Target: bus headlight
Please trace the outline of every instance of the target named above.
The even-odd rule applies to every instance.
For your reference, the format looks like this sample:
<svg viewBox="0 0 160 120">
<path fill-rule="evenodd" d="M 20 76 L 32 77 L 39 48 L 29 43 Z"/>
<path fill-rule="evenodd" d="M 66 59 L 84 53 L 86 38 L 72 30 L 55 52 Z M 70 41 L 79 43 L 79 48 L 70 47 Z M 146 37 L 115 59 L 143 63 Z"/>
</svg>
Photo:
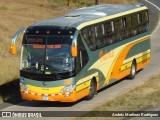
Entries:
<svg viewBox="0 0 160 120">
<path fill-rule="evenodd" d="M 62 92 L 71 92 L 75 90 L 76 86 L 77 85 L 69 85 L 71 86 L 67 86 L 60 91 Z"/>
<path fill-rule="evenodd" d="M 20 88 L 25 90 L 27 91 L 31 90 L 25 85 L 25 79 L 22 77 L 20 77 Z"/>
<path fill-rule="evenodd" d="M 25 90 L 28 91 L 30 90 L 27 86 L 21 83 L 20 84 L 20 88 Z"/>
<path fill-rule="evenodd" d="M 20 77 L 20 83 L 22 83 L 22 85 L 25 81 L 23 77 Z"/>
</svg>

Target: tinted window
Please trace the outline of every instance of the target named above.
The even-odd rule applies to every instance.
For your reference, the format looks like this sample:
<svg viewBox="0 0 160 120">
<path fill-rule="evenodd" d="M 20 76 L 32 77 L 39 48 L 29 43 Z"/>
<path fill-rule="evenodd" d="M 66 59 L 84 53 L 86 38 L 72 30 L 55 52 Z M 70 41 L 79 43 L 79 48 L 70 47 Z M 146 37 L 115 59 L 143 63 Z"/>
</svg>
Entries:
<svg viewBox="0 0 160 120">
<path fill-rule="evenodd" d="M 138 24 L 138 21 L 137 14 L 133 14 L 135 15 L 132 15 L 132 25 L 134 26 Z"/>
<path fill-rule="evenodd" d="M 112 33 L 114 30 L 112 25 L 114 25 L 112 23 L 114 22 L 106 22 L 105 24 L 104 22 L 105 34 L 107 34 Z"/>
<path fill-rule="evenodd" d="M 88 27 L 83 29 L 82 32 L 82 36 L 90 49 L 93 50 L 97 49 L 96 48 L 95 37 L 94 27 L 92 26 L 93 27 Z"/>
<path fill-rule="evenodd" d="M 146 12 L 142 12 L 142 21 L 143 23 L 148 21 L 148 13 Z"/>
<path fill-rule="evenodd" d="M 131 16 L 127 16 L 126 18 L 127 22 L 127 27 L 131 27 L 132 23 L 131 22 Z"/>
<path fill-rule="evenodd" d="M 142 14 L 140 13 L 137 14 L 138 22 L 139 24 L 142 23 Z"/>
<path fill-rule="evenodd" d="M 123 29 L 127 28 L 127 21 L 126 17 L 125 17 L 121 19 L 122 27 Z"/>
<path fill-rule="evenodd" d="M 82 35 L 85 40 L 87 44 L 91 50 L 95 50 L 99 49 L 108 45 L 114 44 L 115 42 L 119 42 L 119 41 L 127 39 L 138 34 L 140 34 L 147 31 L 148 27 L 148 13 L 147 11 L 143 11 L 143 12 L 136 13 L 117 18 L 112 19 L 112 20 L 101 23 L 96 24 L 86 28 L 82 30 L 83 35 Z"/>
<path fill-rule="evenodd" d="M 116 19 L 118 20 L 114 20 L 114 27 L 115 31 L 117 31 L 121 29 L 122 27 L 122 23 L 120 19 Z"/>
<path fill-rule="evenodd" d="M 98 24 L 100 25 L 96 25 L 95 27 L 96 41 L 96 47 L 99 48 L 103 47 L 104 45 L 103 35 L 104 36 L 103 24 Z"/>
<path fill-rule="evenodd" d="M 78 55 L 76 59 L 76 71 L 77 73 L 81 71 L 81 70 L 87 63 L 89 59 L 87 52 L 83 43 L 80 35 L 79 34 L 77 42 L 78 48 Z"/>
</svg>

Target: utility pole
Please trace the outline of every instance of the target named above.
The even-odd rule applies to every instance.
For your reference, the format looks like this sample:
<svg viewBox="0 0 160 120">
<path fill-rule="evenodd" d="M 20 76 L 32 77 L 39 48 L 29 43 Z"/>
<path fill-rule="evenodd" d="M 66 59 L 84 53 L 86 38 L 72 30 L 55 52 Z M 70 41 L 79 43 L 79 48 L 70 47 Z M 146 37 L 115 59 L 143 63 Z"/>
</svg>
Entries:
<svg viewBox="0 0 160 120">
<path fill-rule="evenodd" d="M 99 5 L 100 1 L 101 0 L 95 0 L 95 5 Z"/>
</svg>

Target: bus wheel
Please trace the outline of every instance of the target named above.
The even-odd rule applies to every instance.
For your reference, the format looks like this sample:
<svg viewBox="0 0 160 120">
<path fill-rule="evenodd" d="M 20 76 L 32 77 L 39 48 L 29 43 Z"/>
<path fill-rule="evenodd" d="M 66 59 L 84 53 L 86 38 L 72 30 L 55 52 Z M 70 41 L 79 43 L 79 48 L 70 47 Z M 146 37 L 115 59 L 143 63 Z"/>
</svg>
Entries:
<svg viewBox="0 0 160 120">
<path fill-rule="evenodd" d="M 89 95 L 85 98 L 88 100 L 94 99 L 93 98 L 96 93 L 96 82 L 95 84 L 94 80 L 92 80 L 89 87 Z"/>
<path fill-rule="evenodd" d="M 130 71 L 129 79 L 134 79 L 136 74 L 136 64 L 135 60 L 133 60 L 132 65 Z"/>
</svg>

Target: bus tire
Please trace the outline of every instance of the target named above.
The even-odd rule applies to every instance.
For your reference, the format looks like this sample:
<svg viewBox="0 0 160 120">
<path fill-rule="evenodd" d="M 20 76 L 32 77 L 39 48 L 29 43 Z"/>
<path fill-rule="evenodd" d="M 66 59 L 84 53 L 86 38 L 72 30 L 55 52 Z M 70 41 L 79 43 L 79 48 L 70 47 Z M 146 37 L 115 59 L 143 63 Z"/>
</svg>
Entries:
<svg viewBox="0 0 160 120">
<path fill-rule="evenodd" d="M 89 88 L 89 94 L 86 98 L 86 100 L 90 100 L 93 99 L 93 98 L 96 93 L 96 84 L 94 80 L 91 80 L 91 82 Z"/>
<path fill-rule="evenodd" d="M 136 64 L 135 60 L 133 60 L 130 71 L 129 79 L 134 79 L 136 74 Z"/>
</svg>

